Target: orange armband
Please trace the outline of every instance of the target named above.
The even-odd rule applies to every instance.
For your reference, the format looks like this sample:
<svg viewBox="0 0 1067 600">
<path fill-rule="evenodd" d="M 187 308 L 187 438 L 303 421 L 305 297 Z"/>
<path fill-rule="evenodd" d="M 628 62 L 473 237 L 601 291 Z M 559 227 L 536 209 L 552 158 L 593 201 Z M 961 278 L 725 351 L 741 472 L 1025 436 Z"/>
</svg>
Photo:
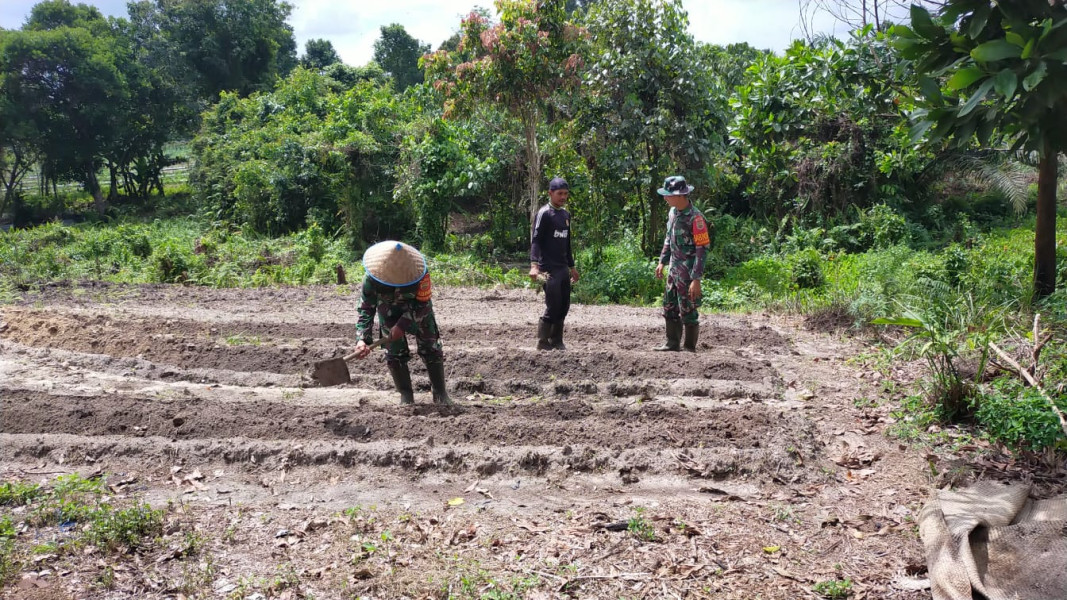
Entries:
<svg viewBox="0 0 1067 600">
<path fill-rule="evenodd" d="M 416 294 L 416 300 L 422 302 L 426 302 L 430 300 L 432 295 L 432 286 L 429 272 L 419 282 Z"/>
<path fill-rule="evenodd" d="M 694 242 L 696 246 L 706 246 L 710 244 L 710 237 L 706 221 L 703 216 L 698 215 L 693 219 L 692 230 Z"/>
</svg>

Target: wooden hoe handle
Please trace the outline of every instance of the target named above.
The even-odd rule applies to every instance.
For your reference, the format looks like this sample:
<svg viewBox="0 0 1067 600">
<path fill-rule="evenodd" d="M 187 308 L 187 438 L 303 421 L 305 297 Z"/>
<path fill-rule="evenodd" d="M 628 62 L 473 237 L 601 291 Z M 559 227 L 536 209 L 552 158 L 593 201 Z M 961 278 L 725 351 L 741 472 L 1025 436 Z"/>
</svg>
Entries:
<svg viewBox="0 0 1067 600">
<path fill-rule="evenodd" d="M 382 345 L 390 341 L 389 336 L 384 336 L 366 346 L 369 349 L 373 349 Z M 358 352 L 353 352 L 343 357 L 343 360 L 347 362 L 357 357 Z"/>
</svg>

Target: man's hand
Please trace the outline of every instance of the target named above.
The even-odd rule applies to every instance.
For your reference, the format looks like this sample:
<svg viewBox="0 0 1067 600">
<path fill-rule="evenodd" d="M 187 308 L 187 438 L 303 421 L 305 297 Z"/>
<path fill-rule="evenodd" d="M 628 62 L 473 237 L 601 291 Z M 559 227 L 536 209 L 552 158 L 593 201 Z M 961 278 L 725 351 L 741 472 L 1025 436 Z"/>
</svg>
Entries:
<svg viewBox="0 0 1067 600">
<path fill-rule="evenodd" d="M 663 277 L 663 270 L 664 265 L 661 263 L 657 263 L 657 265 L 655 269 L 655 278 L 658 279 L 662 279 Z"/>
<path fill-rule="evenodd" d="M 360 340 L 354 349 L 354 353 L 356 354 L 355 358 L 362 359 L 368 356 L 371 352 L 371 348 L 362 340 Z"/>
<path fill-rule="evenodd" d="M 540 270 L 538 264 L 532 264 L 529 272 L 529 276 L 533 281 L 537 281 L 540 274 Z"/>
<path fill-rule="evenodd" d="M 580 277 L 579 273 L 576 268 L 572 267 L 570 270 L 570 278 L 572 283 L 574 283 L 578 281 Z"/>
<path fill-rule="evenodd" d="M 404 332 L 398 323 L 392 327 L 390 330 L 389 340 L 394 342 L 400 340 L 404 336 Z"/>
<path fill-rule="evenodd" d="M 700 280 L 692 280 L 689 286 L 689 295 L 691 300 L 695 302 L 700 299 L 702 295 L 701 282 Z"/>
</svg>

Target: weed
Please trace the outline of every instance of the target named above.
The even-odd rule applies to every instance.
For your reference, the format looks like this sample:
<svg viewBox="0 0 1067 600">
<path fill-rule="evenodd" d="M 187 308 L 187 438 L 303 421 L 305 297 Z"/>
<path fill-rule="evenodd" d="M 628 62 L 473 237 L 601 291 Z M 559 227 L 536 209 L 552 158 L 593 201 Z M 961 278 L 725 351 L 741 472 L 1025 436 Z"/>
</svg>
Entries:
<svg viewBox="0 0 1067 600">
<path fill-rule="evenodd" d="M 237 536 L 238 526 L 236 521 L 234 521 L 224 530 L 222 538 L 225 543 L 232 544 L 236 543 Z"/>
<path fill-rule="evenodd" d="M 627 524 L 627 531 L 639 540 L 651 542 L 655 540 L 655 531 L 651 522 L 644 518 L 643 514 L 645 510 L 642 506 L 634 508 L 636 515 L 629 520 Z"/>
<path fill-rule="evenodd" d="M 845 598 L 851 593 L 852 583 L 850 579 L 842 580 L 828 580 L 817 582 L 814 586 L 814 591 L 825 598 L 834 599 L 840 599 Z"/>
<path fill-rule="evenodd" d="M 258 346 L 262 345 L 262 340 L 257 336 L 247 336 L 243 334 L 236 334 L 228 337 L 225 340 L 228 346 L 241 346 L 245 345 Z"/>
<path fill-rule="evenodd" d="M 282 390 L 282 396 L 283 400 L 289 401 L 301 398 L 304 396 L 305 391 L 301 388 L 297 388 L 292 390 Z"/>
<path fill-rule="evenodd" d="M 774 520 L 781 522 L 801 523 L 801 521 L 794 511 L 793 507 L 786 505 L 773 505 L 774 516 Z"/>
<path fill-rule="evenodd" d="M 114 589 L 115 581 L 115 571 L 110 565 L 106 565 L 97 577 L 95 583 L 100 587 L 106 590 L 110 590 Z"/>
<path fill-rule="evenodd" d="M 160 535 L 162 531 L 162 511 L 152 509 L 147 503 L 126 509 L 116 510 L 107 504 L 101 504 L 92 514 L 92 518 L 87 533 L 87 539 L 96 546 L 109 550 L 116 550 L 120 548 L 136 548 L 143 545 L 145 539 Z M 196 543 L 197 548 L 201 542 Z"/>
<path fill-rule="evenodd" d="M 0 485 L 0 505 L 7 505 L 20 506 L 27 505 L 42 493 L 39 485 L 20 482 L 6 482 Z"/>
<path fill-rule="evenodd" d="M 15 574 L 20 570 L 21 566 L 15 555 L 15 546 L 14 541 L 16 533 L 12 520 L 7 514 L 0 517 L 0 588 L 5 584 L 9 576 Z"/>
<path fill-rule="evenodd" d="M 878 403 L 877 399 L 872 399 L 864 397 L 860 397 L 853 400 L 853 404 L 856 408 L 863 409 L 870 408 L 874 408 L 878 407 Z"/>
</svg>

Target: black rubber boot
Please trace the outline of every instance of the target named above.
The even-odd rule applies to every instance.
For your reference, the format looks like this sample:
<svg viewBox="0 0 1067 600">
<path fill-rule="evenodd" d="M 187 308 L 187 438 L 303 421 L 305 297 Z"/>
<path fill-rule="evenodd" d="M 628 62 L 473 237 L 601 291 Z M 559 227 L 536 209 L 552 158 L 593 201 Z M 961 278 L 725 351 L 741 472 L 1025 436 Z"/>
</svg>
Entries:
<svg viewBox="0 0 1067 600">
<path fill-rule="evenodd" d="M 444 366 L 443 362 L 430 362 L 426 364 L 427 370 L 431 385 L 433 403 L 440 405 L 452 405 L 453 402 L 449 396 L 447 390 L 445 380 Z"/>
<path fill-rule="evenodd" d="M 551 324 L 551 330 L 549 339 L 552 349 L 559 350 L 566 350 L 566 346 L 563 342 L 563 338 L 564 322 Z"/>
<path fill-rule="evenodd" d="M 552 324 L 543 320 L 539 320 L 538 331 L 538 340 L 536 348 L 538 350 L 548 350 L 552 349 L 552 344 L 550 340 L 553 326 Z"/>
<path fill-rule="evenodd" d="M 669 319 L 665 319 L 666 327 L 666 342 L 662 345 L 652 349 L 656 351 L 679 351 L 682 332 L 682 324 L 680 320 Z"/>
<path fill-rule="evenodd" d="M 684 324 L 684 350 L 691 352 L 696 352 L 698 339 L 699 339 L 699 323 L 695 324 Z"/>
<path fill-rule="evenodd" d="M 388 367 L 393 379 L 394 384 L 397 390 L 400 394 L 400 403 L 404 405 L 414 404 L 414 397 L 411 379 L 410 372 L 406 363 L 389 363 Z"/>
</svg>

